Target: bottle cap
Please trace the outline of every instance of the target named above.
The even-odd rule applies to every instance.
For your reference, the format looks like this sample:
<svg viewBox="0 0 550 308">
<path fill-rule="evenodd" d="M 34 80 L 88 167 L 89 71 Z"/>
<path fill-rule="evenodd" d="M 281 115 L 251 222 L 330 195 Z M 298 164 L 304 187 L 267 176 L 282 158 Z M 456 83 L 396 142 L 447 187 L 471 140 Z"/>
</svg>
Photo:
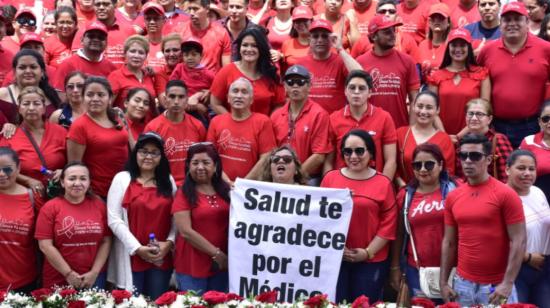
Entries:
<svg viewBox="0 0 550 308">
<path fill-rule="evenodd" d="M 149 239 L 155 239 L 155 237 L 156 237 L 154 233 L 150 233 L 149 235 Z"/>
</svg>

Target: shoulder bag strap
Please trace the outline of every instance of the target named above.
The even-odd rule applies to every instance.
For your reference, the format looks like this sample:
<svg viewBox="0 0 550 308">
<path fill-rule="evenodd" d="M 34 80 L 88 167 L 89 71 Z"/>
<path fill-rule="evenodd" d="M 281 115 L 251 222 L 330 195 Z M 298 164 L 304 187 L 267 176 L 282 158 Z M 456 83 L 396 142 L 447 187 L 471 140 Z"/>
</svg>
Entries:
<svg viewBox="0 0 550 308">
<path fill-rule="evenodd" d="M 413 254 L 413 258 L 418 268 L 420 267 L 416 250 L 413 236 L 412 231 L 409 220 L 408 219 L 408 213 L 411 202 L 412 204 L 412 199 L 414 192 L 414 191 L 407 189 L 405 196 L 404 211 L 404 219 L 405 229 L 406 231 L 409 235 L 411 243 Z"/>
<path fill-rule="evenodd" d="M 34 138 L 28 130 L 22 125 L 20 127 L 27 137 L 31 143 L 37 154 L 40 160 L 43 167 L 47 169 L 47 167 L 45 159 L 42 154 Z"/>
<path fill-rule="evenodd" d="M 407 141 L 411 130 L 411 127 L 409 126 L 405 135 L 402 147 L 401 148 L 400 158 L 401 162 L 401 167 L 403 174 L 403 176 L 406 176 L 407 172 L 406 171 L 404 160 L 404 152 L 406 144 Z"/>
<path fill-rule="evenodd" d="M 18 106 L 17 101 L 14 96 L 13 91 L 12 91 L 10 86 L 6 87 L 8 88 L 8 91 L 13 104 L 17 106 L 17 104 Z"/>
</svg>

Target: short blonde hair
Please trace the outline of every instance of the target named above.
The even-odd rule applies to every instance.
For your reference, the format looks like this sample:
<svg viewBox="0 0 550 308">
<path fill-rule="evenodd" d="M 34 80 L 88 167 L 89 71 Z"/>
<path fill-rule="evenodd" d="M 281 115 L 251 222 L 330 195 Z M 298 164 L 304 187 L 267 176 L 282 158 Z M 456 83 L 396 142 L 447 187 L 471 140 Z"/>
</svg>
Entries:
<svg viewBox="0 0 550 308">
<path fill-rule="evenodd" d="M 492 116 L 493 114 L 493 110 L 492 106 L 489 101 L 486 100 L 481 98 L 477 98 L 470 100 L 466 105 L 466 112 L 474 105 L 480 105 L 484 108 L 486 113 L 488 116 Z"/>
<path fill-rule="evenodd" d="M 36 94 L 40 96 L 43 103 L 45 104 L 46 100 L 46 96 L 45 94 L 39 87 L 35 86 L 29 86 L 25 87 L 21 90 L 17 99 L 18 104 L 21 104 L 22 101 L 24 96 L 31 94 Z"/>
<path fill-rule="evenodd" d="M 170 41 L 178 41 L 178 44 L 181 48 L 182 39 L 180 35 L 176 33 L 171 33 L 163 37 L 161 44 L 161 51 L 164 52 L 165 44 Z"/>
<path fill-rule="evenodd" d="M 147 39 L 144 36 L 140 35 L 133 35 L 129 37 L 125 40 L 124 47 L 124 53 L 126 53 L 129 49 L 132 44 L 137 43 L 143 48 L 144 48 L 145 52 L 148 53 L 150 49 L 149 43 Z"/>
</svg>

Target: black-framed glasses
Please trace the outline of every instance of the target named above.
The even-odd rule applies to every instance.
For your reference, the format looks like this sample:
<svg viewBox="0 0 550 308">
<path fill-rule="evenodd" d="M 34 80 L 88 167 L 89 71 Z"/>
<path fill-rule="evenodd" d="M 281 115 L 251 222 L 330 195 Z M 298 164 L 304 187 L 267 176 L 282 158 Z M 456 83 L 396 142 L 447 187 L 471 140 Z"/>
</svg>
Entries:
<svg viewBox="0 0 550 308">
<path fill-rule="evenodd" d="M 469 118 L 473 118 L 475 116 L 479 119 L 483 118 L 483 117 L 487 116 L 487 114 L 482 112 L 472 112 L 470 111 L 466 113 L 466 116 Z"/>
<path fill-rule="evenodd" d="M 462 151 L 458 153 L 458 156 L 461 161 L 465 161 L 469 158 L 471 162 L 477 162 L 481 160 L 484 156 L 487 156 L 483 153 L 479 152 L 472 151 L 474 152 L 462 152 Z"/>
<path fill-rule="evenodd" d="M 397 13 L 396 9 L 379 9 L 377 13 L 382 15 L 387 14 L 392 14 L 392 15 Z"/>
<path fill-rule="evenodd" d="M 271 158 L 271 162 L 275 164 L 276 164 L 282 161 L 284 164 L 288 164 L 292 162 L 294 160 L 292 155 L 273 155 Z"/>
<path fill-rule="evenodd" d="M 541 122 L 545 124 L 549 122 L 550 120 L 550 115 L 546 115 L 541 117 L 540 118 Z"/>
<path fill-rule="evenodd" d="M 306 79 L 300 78 L 288 78 L 290 79 L 286 79 L 285 82 L 287 85 L 293 87 L 291 86 L 297 85 L 300 87 L 304 86 L 308 82 Z"/>
<path fill-rule="evenodd" d="M 0 172 L 1 170 L 5 175 L 9 177 L 14 171 L 14 169 L 12 167 L 8 166 L 6 167 L 4 167 L 0 168 Z"/>
<path fill-rule="evenodd" d="M 411 163 L 412 167 L 415 171 L 420 171 L 424 166 L 424 169 L 428 171 L 432 171 L 434 168 L 436 164 L 436 162 L 434 161 L 416 161 Z"/>
<path fill-rule="evenodd" d="M 140 155 L 144 157 L 146 157 L 148 156 L 152 158 L 156 158 L 160 156 L 161 154 L 161 152 L 159 151 L 148 151 L 144 149 L 140 149 L 136 152 Z"/>
<path fill-rule="evenodd" d="M 342 149 L 342 151 L 343 155 L 349 157 L 354 153 L 358 156 L 362 156 L 366 153 L 366 149 L 365 147 L 361 147 L 353 148 L 346 147 Z"/>
<path fill-rule="evenodd" d="M 16 19 L 17 23 L 23 26 L 27 26 L 32 27 L 36 26 L 36 19 L 33 18 L 29 16 L 21 16 Z"/>
</svg>

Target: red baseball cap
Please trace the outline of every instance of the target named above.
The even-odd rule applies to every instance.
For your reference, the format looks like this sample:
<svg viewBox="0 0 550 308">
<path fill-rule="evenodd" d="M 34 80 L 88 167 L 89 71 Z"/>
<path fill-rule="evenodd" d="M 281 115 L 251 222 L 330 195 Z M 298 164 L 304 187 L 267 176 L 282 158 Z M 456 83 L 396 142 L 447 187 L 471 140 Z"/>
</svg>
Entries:
<svg viewBox="0 0 550 308">
<path fill-rule="evenodd" d="M 402 23 L 397 21 L 393 21 L 388 17 L 384 15 L 375 15 L 371 20 L 369 23 L 368 28 L 368 34 L 370 35 L 374 35 L 377 31 L 388 28 L 402 25 Z"/>
<path fill-rule="evenodd" d="M 37 42 L 43 44 L 44 44 L 43 40 L 42 40 L 41 36 L 33 32 L 29 32 L 24 34 L 23 35 L 20 42 L 20 46 L 22 46 L 27 43 L 30 42 Z"/>
<path fill-rule="evenodd" d="M 465 41 L 470 44 L 472 43 L 472 40 L 471 35 L 469 31 L 463 28 L 459 28 L 452 30 L 449 34 L 448 39 L 448 43 L 449 43 L 454 40 L 459 39 L 461 39 Z"/>
<path fill-rule="evenodd" d="M 96 21 L 94 21 L 87 25 L 84 33 L 95 30 L 100 31 L 108 35 L 108 31 L 106 27 L 103 23 Z"/>
<path fill-rule="evenodd" d="M 165 12 L 164 8 L 161 5 L 154 1 L 150 1 L 146 3 L 143 6 L 141 11 L 144 15 L 147 11 L 151 10 L 153 10 L 155 11 L 161 15 L 164 16 Z"/>
<path fill-rule="evenodd" d="M 332 25 L 327 20 L 321 19 L 317 19 L 313 21 L 310 26 L 309 29 L 310 32 L 316 29 L 322 29 L 326 30 L 331 33 L 333 32 Z"/>
<path fill-rule="evenodd" d="M 313 19 L 313 13 L 311 9 L 307 6 L 299 6 L 295 8 L 294 9 L 292 13 L 292 20 L 305 19 Z"/>
<path fill-rule="evenodd" d="M 20 15 L 27 14 L 31 15 L 34 19 L 36 19 L 36 15 L 34 13 L 30 8 L 26 7 L 17 11 L 17 12 L 14 18 L 17 19 Z"/>
<path fill-rule="evenodd" d="M 504 6 L 501 12 L 501 16 L 511 12 L 514 12 L 524 16 L 528 16 L 528 12 L 525 6 L 522 2 L 510 2 Z"/>
<path fill-rule="evenodd" d="M 183 46 L 188 45 L 193 45 L 197 46 L 200 50 L 201 52 L 203 51 L 203 47 L 201 41 L 195 37 L 189 37 L 181 43 L 181 47 L 183 48 Z"/>
<path fill-rule="evenodd" d="M 447 19 L 450 15 L 450 10 L 448 6 L 446 4 L 442 3 L 435 3 L 437 4 L 433 4 L 430 8 L 428 17 L 429 16 L 433 16 L 431 15 L 438 14 L 443 16 Z"/>
</svg>

